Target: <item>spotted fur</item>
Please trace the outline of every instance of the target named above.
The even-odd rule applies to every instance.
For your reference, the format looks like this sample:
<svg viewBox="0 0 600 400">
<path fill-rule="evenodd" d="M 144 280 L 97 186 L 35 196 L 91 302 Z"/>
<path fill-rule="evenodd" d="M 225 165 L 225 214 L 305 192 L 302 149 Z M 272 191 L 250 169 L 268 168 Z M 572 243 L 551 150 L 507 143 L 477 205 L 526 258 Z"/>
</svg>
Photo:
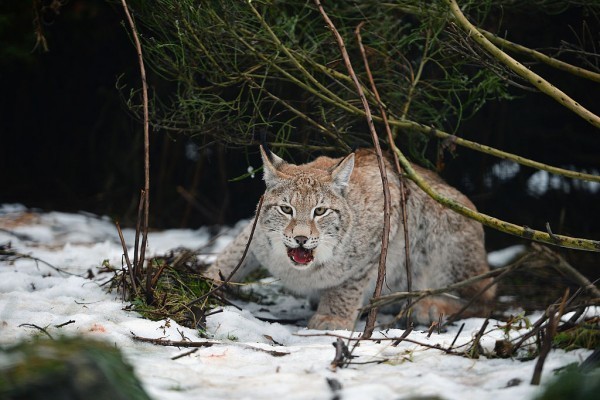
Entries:
<svg viewBox="0 0 600 400">
<path fill-rule="evenodd" d="M 274 155 L 268 156 L 262 149 L 266 192 L 253 239 L 243 267 L 233 280 L 239 280 L 261 264 L 291 292 L 318 299 L 318 307 L 307 327 L 317 329 L 351 329 L 362 305 L 372 295 L 380 253 L 383 222 L 383 194 L 376 156 L 372 150 L 362 149 L 342 159 L 321 157 L 308 164 L 299 165 L 289 164 Z M 445 208 L 433 200 L 410 181 L 406 180 L 408 196 L 407 211 L 413 289 L 439 288 L 488 271 L 482 226 Z M 384 292 L 406 291 L 405 244 L 401 213 L 399 177 L 386 159 L 391 196 L 391 225 Z M 469 298 L 490 282 L 485 280 L 447 296 L 431 297 L 415 305 L 413 317 L 423 325 L 459 310 Z M 226 277 L 238 263 L 249 236 L 251 223 L 220 255 L 206 273 L 208 277 L 219 279 L 219 271 Z M 438 193 L 474 209 L 473 205 L 466 197 L 428 170 L 413 166 Z M 480 315 L 494 295 L 493 286 L 463 316 Z"/>
</svg>

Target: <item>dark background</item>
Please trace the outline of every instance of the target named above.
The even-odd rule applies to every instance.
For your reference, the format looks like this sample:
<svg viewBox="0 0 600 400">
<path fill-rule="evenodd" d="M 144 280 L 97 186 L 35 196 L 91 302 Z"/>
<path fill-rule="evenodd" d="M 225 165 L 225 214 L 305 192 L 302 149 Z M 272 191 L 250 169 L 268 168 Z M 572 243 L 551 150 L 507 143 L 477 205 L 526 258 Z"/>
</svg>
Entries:
<svg viewBox="0 0 600 400">
<path fill-rule="evenodd" d="M 49 52 L 36 45 L 33 1 L 0 1 L 0 81 L 3 85 L 0 100 L 0 203 L 15 202 L 46 210 L 87 211 L 119 219 L 125 225 L 134 223 L 140 189 L 143 185 L 142 123 L 131 115 L 124 101 L 130 90 L 140 88 L 137 59 L 120 4 L 93 0 L 71 0 L 55 11 L 47 8 L 41 17 Z M 259 178 L 231 181 L 247 172 L 247 166 L 260 167 L 257 149 L 232 149 L 216 144 L 199 149 L 189 138 L 153 131 L 151 141 L 151 228 L 192 227 L 232 223 L 251 214 L 263 186 Z M 443 176 L 470 196 L 481 211 L 517 224 L 543 230 L 547 221 L 556 233 L 600 240 L 600 190 L 592 191 L 576 188 L 570 179 L 561 181 L 565 189 L 550 190 L 540 196 L 527 192 L 526 181 L 536 170 L 523 167 L 512 179 L 502 180 L 490 173 L 491 167 L 499 160 L 459 147 L 453 156 L 446 154 Z M 516 101 L 489 103 L 460 129 L 466 138 L 552 165 L 600 172 L 600 132 L 541 93 L 518 92 L 515 88 Z M 588 16 L 578 7 L 558 15 L 546 14 L 503 16 L 515 42 L 544 49 L 558 48 L 561 40 L 584 41 L 587 46 L 598 46 L 598 18 Z M 599 85 L 541 66 L 534 66 L 536 70 L 594 112 L 600 113 Z M 488 229 L 488 248 L 494 249 L 523 241 Z M 150 72 L 148 80 L 153 89 L 167 91 L 168 87 Z M 583 262 L 597 267 L 598 258 L 578 251 Z M 584 16 L 592 35 L 586 39 L 581 29 Z M 431 141 L 431 154 L 435 153 L 437 142 Z M 41 5 L 52 6 L 53 1 L 40 1 Z M 578 62 L 566 54 L 564 60 Z"/>
</svg>

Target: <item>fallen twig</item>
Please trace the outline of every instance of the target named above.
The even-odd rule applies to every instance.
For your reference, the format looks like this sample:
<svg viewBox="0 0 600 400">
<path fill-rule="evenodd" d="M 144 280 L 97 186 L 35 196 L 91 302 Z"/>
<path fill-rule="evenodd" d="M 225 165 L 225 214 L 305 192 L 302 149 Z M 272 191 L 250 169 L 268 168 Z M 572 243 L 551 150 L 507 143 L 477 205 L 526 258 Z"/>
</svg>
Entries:
<svg viewBox="0 0 600 400">
<path fill-rule="evenodd" d="M 136 286 L 134 268 L 133 270 L 132 264 L 130 260 L 127 248 L 122 231 L 120 225 L 117 220 L 115 223 L 120 240 L 122 246 L 123 252 L 124 257 L 127 265 L 130 278 L 132 287 L 132 292 L 135 293 L 138 291 Z M 126 287 L 123 287 L 123 291 L 125 291 Z"/>
<path fill-rule="evenodd" d="M 75 320 L 70 320 L 66 322 L 60 324 L 54 325 L 54 327 L 59 328 L 63 327 L 70 324 L 75 323 Z"/>
<path fill-rule="evenodd" d="M 176 360 L 190 355 L 193 354 L 198 351 L 198 348 L 195 348 L 195 349 L 188 351 L 176 356 L 172 357 L 171 360 Z"/>
<path fill-rule="evenodd" d="M 236 346 L 269 354 L 275 357 L 279 357 L 289 355 L 289 353 L 285 352 L 264 349 L 257 347 L 240 343 L 231 343 L 204 341 L 176 341 L 159 338 L 147 338 L 138 336 L 131 332 L 133 340 L 141 342 L 170 347 L 195 348 L 210 347 L 214 345 L 219 345 Z"/>
<path fill-rule="evenodd" d="M 464 329 L 465 324 L 464 321 L 461 325 L 450 346 L 448 349 L 451 350 L 454 346 L 463 329 Z"/>
<path fill-rule="evenodd" d="M 0 248 L 0 256 L 8 256 L 10 261 L 15 261 L 19 259 L 26 259 L 41 263 L 45 265 L 59 273 L 74 276 L 84 276 L 80 274 L 75 274 L 67 271 L 61 270 L 63 269 L 57 267 L 42 259 L 33 256 L 8 249 Z"/>
<path fill-rule="evenodd" d="M 464 353 L 470 358 L 478 358 L 481 352 L 480 342 L 483 335 L 489 323 L 489 318 L 484 321 L 484 322 L 482 326 L 478 332 L 473 340 L 473 342 L 469 350 L 468 350 Z"/>
<path fill-rule="evenodd" d="M 196 348 L 205 347 L 209 347 L 219 343 L 214 342 L 204 341 L 176 341 L 159 338 L 147 338 L 138 336 L 132 333 L 133 340 L 141 342 L 170 347 L 184 347 Z"/>
<path fill-rule="evenodd" d="M 414 326 L 411 322 L 410 324 L 400 337 L 392 343 L 392 346 L 396 347 L 397 346 L 406 338 L 407 338 L 409 334 L 413 331 L 414 327 Z"/>
<path fill-rule="evenodd" d="M 46 335 L 51 339 L 54 340 L 54 338 L 48 333 L 46 329 L 34 324 L 29 323 L 26 323 L 18 325 L 18 327 L 25 327 L 34 328 L 42 332 Z"/>
<path fill-rule="evenodd" d="M 460 288 L 471 285 L 474 283 L 487 278 L 503 274 L 506 270 L 513 270 L 532 258 L 535 253 L 528 253 L 516 261 L 508 266 L 498 268 L 453 284 L 442 288 L 430 289 L 408 292 L 398 292 L 383 296 L 377 299 L 372 299 L 370 304 L 364 307 L 363 309 L 367 309 L 375 306 L 379 307 L 403 300 L 412 297 L 418 297 L 417 301 L 425 297 L 454 291 Z"/>
<path fill-rule="evenodd" d="M 443 348 L 439 345 L 433 345 L 426 343 L 421 342 L 405 337 L 398 337 L 370 338 L 345 336 L 328 332 L 312 334 L 302 334 L 296 333 L 295 336 L 304 337 L 320 337 L 322 336 L 339 338 L 339 339 L 351 341 L 360 341 L 364 340 L 377 342 L 378 341 L 402 341 L 418 345 L 424 347 L 437 350 L 443 351 L 444 353 L 458 355 L 458 353 L 448 349 Z"/>
<path fill-rule="evenodd" d="M 333 345 L 336 350 L 334 358 L 330 365 L 334 371 L 337 367 L 342 368 L 348 365 L 352 359 L 356 357 L 352 355 L 347 346 L 341 338 L 337 336 L 337 338 Z"/>
</svg>

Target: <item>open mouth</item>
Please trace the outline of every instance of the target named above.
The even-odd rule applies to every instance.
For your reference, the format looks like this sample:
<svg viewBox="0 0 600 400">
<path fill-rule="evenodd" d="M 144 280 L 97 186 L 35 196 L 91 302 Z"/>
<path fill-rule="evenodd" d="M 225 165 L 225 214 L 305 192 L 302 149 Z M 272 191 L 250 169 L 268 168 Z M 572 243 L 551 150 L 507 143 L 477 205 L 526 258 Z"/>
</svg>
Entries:
<svg viewBox="0 0 600 400">
<path fill-rule="evenodd" d="M 302 247 L 295 248 L 288 248 L 287 253 L 289 257 L 294 263 L 299 264 L 305 265 L 310 263 L 314 258 L 312 249 L 306 249 Z"/>
</svg>

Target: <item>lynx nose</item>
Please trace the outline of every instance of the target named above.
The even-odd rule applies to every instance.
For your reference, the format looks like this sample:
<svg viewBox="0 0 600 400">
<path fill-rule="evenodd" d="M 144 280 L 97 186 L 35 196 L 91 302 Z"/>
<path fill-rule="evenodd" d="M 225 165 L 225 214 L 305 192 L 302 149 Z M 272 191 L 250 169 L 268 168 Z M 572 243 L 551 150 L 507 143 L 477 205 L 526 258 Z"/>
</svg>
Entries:
<svg viewBox="0 0 600 400">
<path fill-rule="evenodd" d="M 300 246 L 304 246 L 308 240 L 309 239 L 305 236 L 295 236 L 294 239 Z"/>
</svg>

